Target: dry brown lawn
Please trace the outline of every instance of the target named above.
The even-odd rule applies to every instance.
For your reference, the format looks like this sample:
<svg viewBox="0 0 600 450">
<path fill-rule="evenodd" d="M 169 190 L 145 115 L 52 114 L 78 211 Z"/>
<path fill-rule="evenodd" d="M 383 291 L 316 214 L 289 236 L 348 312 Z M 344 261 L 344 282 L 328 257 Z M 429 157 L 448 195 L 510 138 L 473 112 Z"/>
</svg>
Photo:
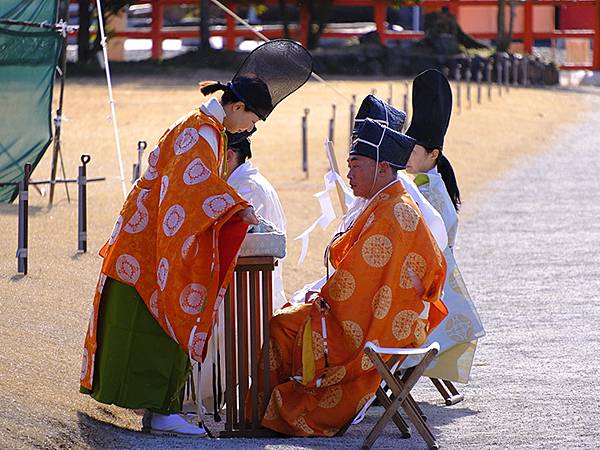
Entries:
<svg viewBox="0 0 600 450">
<path fill-rule="evenodd" d="M 29 276 L 16 277 L 16 206 L 0 205 L 0 391 L 0 445 L 5 448 L 63 443 L 67 446 L 94 445 L 85 421 L 88 415 L 125 427 L 137 427 L 137 418 L 122 410 L 98 405 L 77 393 L 81 347 L 100 261 L 97 251 L 109 234 L 123 200 L 120 187 L 105 82 L 98 78 L 68 79 L 64 106 L 63 151 L 68 177 L 75 177 L 80 153 L 92 154 L 89 176 L 106 176 L 109 180 L 89 186 L 89 254 L 76 255 L 77 203 L 67 204 L 63 188 L 58 186 L 55 207 L 47 209 L 47 199 L 31 192 L 30 247 Z M 312 223 L 320 213 L 317 200 L 311 195 L 323 189 L 323 176 L 327 169 L 324 145 L 332 103 L 337 104 L 336 151 L 343 168 L 349 129 L 349 105 L 342 97 L 318 83 L 311 83 L 280 105 L 266 123 L 262 123 L 253 141 L 254 162 L 278 191 L 288 219 L 288 255 L 285 268 L 286 289 L 289 293 L 323 274 L 322 253 L 332 230 L 316 230 L 311 237 L 311 249 L 304 265 L 298 267 L 299 243 L 293 239 Z M 553 134 L 577 119 L 578 113 L 586 109 L 586 96 L 565 91 L 512 89 L 500 98 L 495 88 L 491 104 L 484 95 L 483 104 L 467 109 L 463 91 L 463 109 L 461 115 L 455 111 L 447 139 L 446 152 L 455 167 L 465 202 L 469 202 L 497 176 L 533 153 L 542 151 Z M 166 77 L 117 77 L 114 89 L 127 179 L 131 178 L 131 166 L 135 159 L 137 140 L 147 140 L 150 149 L 172 121 L 203 102 L 194 84 L 204 78 L 215 78 L 218 74 L 201 74 L 190 72 L 189 76 Z M 394 87 L 394 104 L 401 105 L 405 82 L 398 80 L 344 80 L 331 83 L 346 96 L 356 95 L 359 100 L 374 88 L 386 99 L 390 81 Z M 301 170 L 301 115 L 305 107 L 309 107 L 309 156 L 310 176 L 306 180 Z M 49 152 L 34 173 L 34 179 L 45 179 L 49 172 Z M 76 187 L 71 186 L 72 197 L 76 199 Z"/>
</svg>

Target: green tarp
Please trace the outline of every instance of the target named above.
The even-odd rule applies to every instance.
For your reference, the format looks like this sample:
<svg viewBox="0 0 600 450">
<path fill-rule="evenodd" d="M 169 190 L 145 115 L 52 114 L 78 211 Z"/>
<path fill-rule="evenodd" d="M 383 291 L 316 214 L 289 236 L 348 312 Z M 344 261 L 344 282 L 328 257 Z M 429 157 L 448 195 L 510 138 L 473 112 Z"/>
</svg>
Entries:
<svg viewBox="0 0 600 450">
<path fill-rule="evenodd" d="M 31 162 L 35 167 L 52 141 L 51 114 L 54 73 L 60 52 L 62 38 L 56 31 L 18 25 L 10 25 L 0 24 L 0 183 L 19 182 L 23 176 L 23 167 L 26 162 Z M 0 19 L 8 19 L 53 24 L 57 22 L 57 0 L 0 0 Z M 13 186 L 0 186 L 0 202 L 11 202 L 17 196 L 17 188 Z"/>
</svg>

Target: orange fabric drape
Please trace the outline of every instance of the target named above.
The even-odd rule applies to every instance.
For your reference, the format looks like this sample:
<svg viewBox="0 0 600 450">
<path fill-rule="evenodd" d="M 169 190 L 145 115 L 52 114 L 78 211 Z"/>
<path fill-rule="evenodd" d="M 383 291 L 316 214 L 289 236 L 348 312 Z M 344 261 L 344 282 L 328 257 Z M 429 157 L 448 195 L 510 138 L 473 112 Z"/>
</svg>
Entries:
<svg viewBox="0 0 600 450">
<path fill-rule="evenodd" d="M 149 168 L 133 188 L 123 206 L 110 238 L 101 251 L 104 260 L 95 295 L 93 309 L 85 342 L 81 379 L 82 386 L 92 390 L 97 321 L 101 294 L 107 276 L 135 287 L 149 309 L 164 330 L 193 358 L 200 361 L 205 353 L 205 344 L 209 337 L 215 312 L 222 300 L 234 267 L 235 260 L 247 228 L 236 213 L 249 206 L 218 174 L 225 152 L 224 128 L 218 121 L 200 111 L 194 111 L 175 123 L 161 138 L 157 146 L 150 154 L 148 160 Z M 219 137 L 218 159 L 208 143 L 198 131 L 205 126 L 214 128 Z"/>
<path fill-rule="evenodd" d="M 319 293 L 332 308 L 325 316 L 325 334 L 322 323 L 322 315 L 315 304 L 292 305 L 279 310 L 270 322 L 271 336 L 269 357 L 272 392 L 265 393 L 259 380 L 261 409 L 265 413 L 261 424 L 276 431 L 295 436 L 331 436 L 348 423 L 374 394 L 381 378 L 363 351 L 366 340 L 385 347 L 417 347 L 424 343 L 428 334 L 447 312 L 440 298 L 445 276 L 446 266 L 444 258 L 422 218 L 418 208 L 399 182 L 394 182 L 374 198 L 352 227 L 331 245 L 330 260 L 336 271 Z M 312 333 L 312 342 L 306 343 L 307 329 Z M 325 347 L 328 347 L 328 367 L 325 363 Z M 314 377 L 307 373 L 314 365 Z"/>
</svg>

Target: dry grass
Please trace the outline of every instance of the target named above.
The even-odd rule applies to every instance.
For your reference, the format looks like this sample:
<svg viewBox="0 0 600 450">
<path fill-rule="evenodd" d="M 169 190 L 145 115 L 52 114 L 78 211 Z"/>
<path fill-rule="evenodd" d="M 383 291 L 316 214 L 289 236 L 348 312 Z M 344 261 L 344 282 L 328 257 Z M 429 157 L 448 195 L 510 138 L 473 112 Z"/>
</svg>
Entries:
<svg viewBox="0 0 600 450">
<path fill-rule="evenodd" d="M 100 407 L 77 393 L 81 346 L 100 260 L 95 254 L 108 235 L 122 202 L 105 85 L 102 79 L 77 79 L 68 81 L 64 108 L 67 119 L 63 131 L 63 151 L 68 176 L 75 176 L 80 153 L 92 154 L 89 176 L 108 176 L 108 182 L 94 184 L 88 188 L 89 210 L 89 254 L 76 255 L 77 203 L 66 204 L 63 187 L 58 187 L 56 206 L 48 211 L 45 199 L 31 193 L 30 250 L 30 274 L 24 278 L 15 277 L 16 207 L 0 205 L 0 226 L 4 231 L 0 237 L 0 404 L 0 441 L 12 447 L 61 442 L 68 446 L 94 445 L 93 434 L 88 433 L 88 415 L 125 427 L 137 427 L 135 417 L 113 408 Z M 319 216 L 318 203 L 311 195 L 322 189 L 327 163 L 323 149 L 332 103 L 338 104 L 336 134 L 338 159 L 343 166 L 349 127 L 348 104 L 333 92 L 316 83 L 309 83 L 303 90 L 286 100 L 261 127 L 254 140 L 254 162 L 277 188 L 288 218 L 289 256 L 286 262 L 285 279 L 288 293 L 322 275 L 322 252 L 331 232 L 318 230 L 313 234 L 311 251 L 304 265 L 298 268 L 299 243 L 292 240 Z M 586 108 L 585 96 L 561 91 L 514 89 L 500 98 L 494 89 L 494 100 L 454 115 L 447 141 L 447 153 L 454 165 L 467 203 L 496 176 L 520 161 L 523 156 L 542 151 L 553 133 L 577 119 L 578 112 Z M 150 149 L 169 124 L 203 100 L 194 85 L 202 76 L 190 73 L 190 77 L 138 79 L 123 77 L 116 79 L 115 94 L 127 177 L 129 178 L 138 140 L 147 139 Z M 356 94 L 359 101 L 374 87 L 386 98 L 389 81 L 354 80 L 332 82 L 346 96 Z M 310 147 L 309 151 L 310 177 L 305 179 L 301 170 L 300 120 L 304 107 L 310 108 L 309 123 Z M 49 172 L 48 153 L 34 174 L 37 179 L 45 178 Z M 405 82 L 393 81 L 395 91 L 394 104 L 401 105 Z M 76 197 L 75 187 L 71 187 L 72 197 Z"/>
</svg>

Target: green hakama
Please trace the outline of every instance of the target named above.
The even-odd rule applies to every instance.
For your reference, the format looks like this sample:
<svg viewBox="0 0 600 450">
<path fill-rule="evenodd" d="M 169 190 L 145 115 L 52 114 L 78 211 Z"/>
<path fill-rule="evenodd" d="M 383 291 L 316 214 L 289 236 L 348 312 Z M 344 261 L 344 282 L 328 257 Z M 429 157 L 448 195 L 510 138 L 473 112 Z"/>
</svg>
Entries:
<svg viewBox="0 0 600 450">
<path fill-rule="evenodd" d="M 132 409 L 145 409 L 162 414 L 180 413 L 182 409 L 183 391 L 190 367 L 188 356 L 171 337 L 166 334 L 152 315 L 141 298 L 133 287 L 108 278 L 103 289 L 98 320 L 98 344 L 95 363 L 93 387 L 92 391 L 80 387 L 82 393 L 90 394 L 96 401 Z"/>
</svg>

